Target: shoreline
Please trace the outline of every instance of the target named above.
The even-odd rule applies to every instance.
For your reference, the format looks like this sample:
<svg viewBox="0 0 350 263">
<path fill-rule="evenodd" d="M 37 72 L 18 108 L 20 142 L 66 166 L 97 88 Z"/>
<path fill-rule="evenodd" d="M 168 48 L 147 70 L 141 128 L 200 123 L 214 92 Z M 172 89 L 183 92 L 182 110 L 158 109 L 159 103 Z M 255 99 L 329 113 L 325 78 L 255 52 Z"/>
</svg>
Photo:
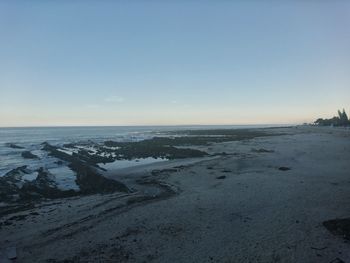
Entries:
<svg viewBox="0 0 350 263">
<path fill-rule="evenodd" d="M 157 163 L 135 168 L 126 168 L 125 173 L 109 174 L 110 178 L 127 179 L 138 187 L 133 193 L 123 193 L 99 194 L 46 201 L 35 207 L 1 216 L 1 221 L 10 224 L 2 224 L 0 230 L 0 248 L 16 247 L 19 262 L 64 262 L 94 262 L 98 261 L 127 262 L 233 262 L 330 262 L 338 258 L 346 263 L 350 256 L 350 247 L 342 238 L 333 234 L 321 224 L 327 220 L 350 217 L 350 181 L 348 177 L 350 153 L 350 135 L 349 131 L 298 126 L 287 128 L 278 128 L 272 131 L 283 135 L 260 137 L 244 140 L 193 146 L 196 150 L 206 150 L 209 155 L 222 152 L 227 154 L 200 158 L 195 160 L 183 160 L 165 164 Z"/>
<path fill-rule="evenodd" d="M 241 140 L 264 136 L 273 136 L 262 129 L 212 129 L 210 130 L 188 130 L 164 131 L 146 135 L 146 133 L 138 135 L 142 138 L 135 138 L 128 141 L 118 141 L 102 138 L 96 141 L 72 141 L 68 143 L 62 143 L 51 144 L 46 141 L 27 146 L 11 142 L 5 143 L 2 154 L 8 156 L 6 169 L 10 169 L 0 179 L 0 197 L 2 201 L 9 203 L 32 201 L 98 193 L 127 192 L 131 190 L 114 177 L 112 181 L 102 175 L 114 166 L 136 165 L 137 160 L 143 162 L 153 162 L 160 158 L 164 160 L 177 160 L 209 156 L 206 150 L 199 150 L 192 146 L 208 145 L 214 143 L 220 142 Z"/>
</svg>

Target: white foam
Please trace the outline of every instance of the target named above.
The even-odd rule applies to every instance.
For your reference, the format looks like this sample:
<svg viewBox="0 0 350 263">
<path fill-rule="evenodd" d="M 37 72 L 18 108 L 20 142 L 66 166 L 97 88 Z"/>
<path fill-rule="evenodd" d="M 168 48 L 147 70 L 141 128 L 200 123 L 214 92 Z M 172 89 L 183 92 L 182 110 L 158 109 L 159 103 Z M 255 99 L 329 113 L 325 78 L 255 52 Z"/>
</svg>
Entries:
<svg viewBox="0 0 350 263">
<path fill-rule="evenodd" d="M 158 158 L 149 157 L 147 158 L 142 158 L 130 160 L 117 160 L 111 163 L 101 164 L 99 164 L 100 167 L 106 169 L 106 170 L 119 169 L 127 168 L 136 166 L 154 163 L 159 162 L 165 161 L 168 159 Z"/>
<path fill-rule="evenodd" d="M 121 148 L 122 147 L 114 146 L 103 146 L 103 148 L 111 150 L 117 150 Z"/>
<path fill-rule="evenodd" d="M 67 149 L 56 149 L 59 151 L 65 153 L 69 155 L 72 155 L 73 153 L 73 152 Z"/>
</svg>

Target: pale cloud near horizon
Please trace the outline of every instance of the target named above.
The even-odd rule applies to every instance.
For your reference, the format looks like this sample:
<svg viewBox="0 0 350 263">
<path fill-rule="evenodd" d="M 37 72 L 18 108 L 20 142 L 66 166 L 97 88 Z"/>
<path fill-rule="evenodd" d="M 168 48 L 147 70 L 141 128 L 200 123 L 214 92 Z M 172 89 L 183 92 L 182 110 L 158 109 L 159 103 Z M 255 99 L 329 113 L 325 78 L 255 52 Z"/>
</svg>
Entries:
<svg viewBox="0 0 350 263">
<path fill-rule="evenodd" d="M 111 96 L 104 98 L 102 102 L 88 104 L 84 106 L 89 109 L 97 109 L 103 107 L 103 101 L 104 102 L 109 103 L 122 103 L 126 100 L 125 99 L 124 97 L 116 96 Z"/>
<path fill-rule="evenodd" d="M 106 102 L 113 103 L 122 103 L 126 100 L 125 99 L 124 97 L 116 96 L 109 96 L 111 97 L 107 97 L 103 100 Z"/>
</svg>

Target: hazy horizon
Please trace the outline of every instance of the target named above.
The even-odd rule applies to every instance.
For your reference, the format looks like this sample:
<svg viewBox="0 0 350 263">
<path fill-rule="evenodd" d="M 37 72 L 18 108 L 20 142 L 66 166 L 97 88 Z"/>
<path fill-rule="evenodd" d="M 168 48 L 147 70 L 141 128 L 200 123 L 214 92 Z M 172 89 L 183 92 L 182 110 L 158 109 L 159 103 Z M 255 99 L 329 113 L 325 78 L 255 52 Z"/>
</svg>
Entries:
<svg viewBox="0 0 350 263">
<path fill-rule="evenodd" d="M 85 128 L 83 127 L 90 128 L 115 128 L 122 127 L 122 128 L 129 127 L 186 127 L 240 127 L 279 127 L 279 126 L 283 127 L 290 126 L 299 125 L 302 123 L 283 123 L 279 124 L 188 124 L 182 125 L 184 124 L 162 125 L 58 125 L 36 126 L 0 126 L 0 128 L 8 129 L 17 128 Z"/>
<path fill-rule="evenodd" d="M 204 2 L 116 1 L 47 1 L 1 1 L 0 6 L 0 63 L 0 127 L 115 126 L 204 125 L 219 125 L 298 124 L 336 115 L 338 109 L 350 110 L 350 2 L 343 1 L 275 2 Z"/>
</svg>

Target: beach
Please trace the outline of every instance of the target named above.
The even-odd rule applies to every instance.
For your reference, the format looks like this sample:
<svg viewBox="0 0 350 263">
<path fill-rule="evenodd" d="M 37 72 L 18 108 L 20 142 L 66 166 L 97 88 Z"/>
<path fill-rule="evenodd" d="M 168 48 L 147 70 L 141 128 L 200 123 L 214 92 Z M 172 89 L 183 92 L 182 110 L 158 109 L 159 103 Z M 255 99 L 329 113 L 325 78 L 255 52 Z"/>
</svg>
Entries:
<svg viewBox="0 0 350 263">
<path fill-rule="evenodd" d="M 14 206 L 0 217 L 0 244 L 3 262 L 14 262 L 5 257 L 8 249 L 16 249 L 17 262 L 326 262 L 350 262 L 350 247 L 347 239 L 330 231 L 323 224 L 329 220 L 350 218 L 350 129 L 308 126 L 290 127 L 260 129 L 268 135 L 231 141 L 215 142 L 205 145 L 194 145 L 189 148 L 208 155 L 176 159 L 103 172 L 104 177 L 124 184 L 132 191 L 94 194 L 47 200 L 19 207 Z"/>
</svg>

